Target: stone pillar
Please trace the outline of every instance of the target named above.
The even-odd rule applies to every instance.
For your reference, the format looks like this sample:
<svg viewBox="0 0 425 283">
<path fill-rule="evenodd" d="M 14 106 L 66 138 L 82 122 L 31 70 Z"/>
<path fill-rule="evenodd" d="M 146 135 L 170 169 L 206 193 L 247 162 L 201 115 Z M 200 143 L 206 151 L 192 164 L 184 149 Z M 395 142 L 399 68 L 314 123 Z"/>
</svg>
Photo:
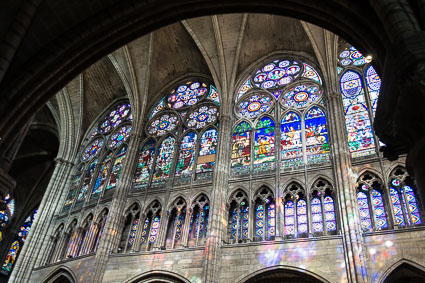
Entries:
<svg viewBox="0 0 425 283">
<path fill-rule="evenodd" d="M 153 246 L 153 250 L 158 250 L 164 248 L 165 250 L 166 242 L 166 238 L 169 221 L 171 214 L 171 212 L 163 209 L 162 216 L 161 215 L 158 235 L 156 241 Z M 152 222 L 154 218 L 155 217 L 153 217 Z"/>
<path fill-rule="evenodd" d="M 193 212 L 193 208 L 187 208 L 185 218 L 184 225 L 184 229 L 182 235 L 181 247 L 187 247 L 188 245 L 188 241 L 190 226 L 190 221 L 192 217 Z M 197 231 L 199 232 L 199 226 Z M 198 222 L 200 222 L 199 220 Z"/>
<path fill-rule="evenodd" d="M 204 282 L 219 282 L 219 278 L 218 278 L 221 254 L 221 246 L 226 233 L 227 214 L 226 205 L 226 201 L 228 182 L 230 169 L 231 137 L 232 126 L 230 116 L 222 113 L 220 119 L 219 139 L 217 151 L 216 164 L 214 169 L 213 184 L 213 189 L 211 195 L 211 206 L 209 226 L 208 229 L 209 233 L 205 249 L 204 278 Z"/>
<path fill-rule="evenodd" d="M 73 167 L 72 163 L 63 159 L 57 158 L 56 160 L 55 168 L 39 208 L 30 232 L 28 236 L 9 280 L 9 282 L 28 282 L 33 268 L 42 265 L 49 252 L 47 249 L 50 236 L 56 228 L 52 226 L 54 217 L 60 211 L 63 201 L 66 196 L 67 190 L 70 184 L 71 172 Z M 49 226 L 49 230 L 45 228 Z"/>
<path fill-rule="evenodd" d="M 141 136 L 136 133 L 131 138 L 123 165 L 121 174 L 114 192 L 108 216 L 96 254 L 95 261 L 92 272 L 90 272 L 91 279 L 87 282 L 101 282 L 104 274 L 109 254 L 115 251 L 118 247 L 121 236 L 122 227 L 124 220 L 123 215 L 128 192 L 132 188 L 134 169 L 137 164 L 138 158 L 138 151 L 141 140 Z"/>
<path fill-rule="evenodd" d="M 344 253 L 346 258 L 347 282 L 367 282 L 367 275 L 364 257 L 364 250 L 360 225 L 356 196 L 355 181 L 353 177 L 351 166 L 351 158 L 347 144 L 344 114 L 342 98 L 339 92 L 333 92 L 328 95 L 328 111 L 330 136 L 331 152 L 333 156 L 333 164 L 336 188 L 336 196 L 338 199 L 338 206 L 341 218 L 341 232 L 343 237 Z"/>
</svg>

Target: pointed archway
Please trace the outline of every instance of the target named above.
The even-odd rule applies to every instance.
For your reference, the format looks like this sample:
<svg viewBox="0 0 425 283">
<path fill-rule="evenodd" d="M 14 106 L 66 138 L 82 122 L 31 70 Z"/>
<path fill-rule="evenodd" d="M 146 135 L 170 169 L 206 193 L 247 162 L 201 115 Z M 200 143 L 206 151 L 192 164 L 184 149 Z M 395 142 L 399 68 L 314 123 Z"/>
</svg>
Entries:
<svg viewBox="0 0 425 283">
<path fill-rule="evenodd" d="M 425 271 L 420 269 L 417 267 L 407 262 L 403 262 L 400 264 L 388 274 L 382 282 L 385 283 L 394 283 L 398 282 L 411 283 L 418 283 L 425 282 Z"/>
<path fill-rule="evenodd" d="M 282 282 L 289 283 L 319 283 L 328 282 L 328 281 L 316 274 L 310 272 L 306 270 L 299 269 L 291 267 L 273 267 L 257 271 L 245 277 L 238 282 L 243 283 L 278 283 Z"/>
</svg>

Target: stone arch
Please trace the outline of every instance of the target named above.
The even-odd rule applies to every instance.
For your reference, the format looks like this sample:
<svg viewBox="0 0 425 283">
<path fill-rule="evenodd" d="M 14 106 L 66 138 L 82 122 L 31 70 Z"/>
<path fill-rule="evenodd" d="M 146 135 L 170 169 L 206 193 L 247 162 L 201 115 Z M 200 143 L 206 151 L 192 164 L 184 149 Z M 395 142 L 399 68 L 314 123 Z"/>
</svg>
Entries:
<svg viewBox="0 0 425 283">
<path fill-rule="evenodd" d="M 69 268 L 65 266 L 60 266 L 60 267 L 56 269 L 44 278 L 41 282 L 46 283 L 71 283 L 78 282 L 78 281 L 73 271 Z"/>
<path fill-rule="evenodd" d="M 395 263 L 386 270 L 381 276 L 378 281 L 379 282 L 385 283 L 408 282 L 425 282 L 425 267 L 410 260 L 403 258 Z"/>
<path fill-rule="evenodd" d="M 273 281 L 273 277 L 277 280 L 285 279 L 284 275 L 285 276 L 292 276 L 287 278 L 291 278 L 297 280 L 292 282 L 297 282 L 303 280 L 302 282 L 314 283 L 326 282 L 326 283 L 331 282 L 321 276 L 317 274 L 307 270 L 290 266 L 283 265 L 279 265 L 261 269 L 254 272 L 248 275 L 245 275 L 239 278 L 236 282 L 239 283 L 262 283 L 271 282 L 269 283 L 282 282 L 280 281 Z"/>
<path fill-rule="evenodd" d="M 151 283 L 155 282 L 166 283 L 190 283 L 190 281 L 183 276 L 173 272 L 162 270 L 155 270 L 153 271 L 149 271 L 132 277 L 124 282 L 125 283 Z"/>
<path fill-rule="evenodd" d="M 232 200 L 235 194 L 240 191 L 244 194 L 249 198 L 250 195 L 248 190 L 246 188 L 239 186 L 230 191 L 227 196 L 227 201 L 225 202 L 229 205 Z"/>
</svg>

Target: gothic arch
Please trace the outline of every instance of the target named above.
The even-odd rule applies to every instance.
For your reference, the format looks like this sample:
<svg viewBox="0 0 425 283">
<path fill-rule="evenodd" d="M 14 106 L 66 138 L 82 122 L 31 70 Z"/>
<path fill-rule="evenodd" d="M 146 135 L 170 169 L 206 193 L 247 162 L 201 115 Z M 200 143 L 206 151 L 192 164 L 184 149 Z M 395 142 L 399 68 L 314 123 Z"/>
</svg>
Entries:
<svg viewBox="0 0 425 283">
<path fill-rule="evenodd" d="M 274 266 L 261 269 L 254 272 L 248 275 L 243 275 L 235 282 L 240 283 L 255 283 L 259 279 L 265 276 L 273 274 L 291 274 L 296 275 L 300 277 L 310 281 L 302 281 L 305 282 L 318 282 L 329 283 L 330 281 L 319 275 L 310 271 L 303 269 L 291 266 L 281 265 L 277 265 L 279 266 Z M 264 281 L 259 281 L 262 282 Z"/>
<path fill-rule="evenodd" d="M 124 215 L 127 215 L 131 210 L 131 209 L 137 205 L 139 209 L 140 212 L 142 209 L 142 207 L 139 200 L 135 199 L 137 200 L 131 200 L 130 204 L 126 206 L 126 209 L 124 211 Z"/>
<path fill-rule="evenodd" d="M 167 206 L 167 210 L 170 210 L 180 199 L 183 200 L 187 208 L 189 203 L 188 200 L 187 202 L 186 196 L 181 193 L 176 194 L 178 195 L 173 196 L 172 201 L 169 202 Z"/>
<path fill-rule="evenodd" d="M 204 196 L 209 200 L 210 200 L 210 196 L 208 192 L 206 190 L 202 189 L 200 190 L 195 194 L 194 195 L 194 196 L 189 198 L 190 203 L 188 203 L 188 207 L 191 207 L 193 205 L 194 201 L 198 199 L 199 197 Z"/>
<path fill-rule="evenodd" d="M 144 273 L 134 276 L 127 280 L 123 282 L 126 283 L 149 283 L 154 282 L 169 283 L 190 283 L 190 281 L 183 276 L 173 272 L 162 270 L 154 270 L 152 271 L 144 272 Z"/>
<path fill-rule="evenodd" d="M 356 181 L 358 181 L 360 177 L 368 173 L 369 173 L 376 176 L 377 177 L 383 182 L 385 182 L 384 179 L 385 181 L 384 177 L 380 171 L 373 168 L 362 168 L 357 174 L 358 176 Z"/>
<path fill-rule="evenodd" d="M 395 283 L 397 279 L 392 276 L 397 276 L 396 271 L 402 269 L 409 269 L 415 273 L 416 273 L 417 279 L 425 280 L 425 267 L 419 264 L 407 259 L 403 258 L 398 261 L 389 267 L 380 277 L 377 282 L 387 283 L 391 282 Z M 411 282 L 415 282 L 417 281 L 413 281 Z"/>
<path fill-rule="evenodd" d="M 240 191 L 245 194 L 249 199 L 250 195 L 248 191 L 249 190 L 243 187 L 239 186 L 230 191 L 227 196 L 227 201 L 225 202 L 229 205 L 233 198 L 236 193 Z"/>
<path fill-rule="evenodd" d="M 71 283 L 78 282 L 78 281 L 73 271 L 68 267 L 65 266 L 61 266 L 52 272 L 47 276 L 40 282 L 47 283 L 67 282 Z"/>
<path fill-rule="evenodd" d="M 394 161 L 394 165 L 393 163 L 386 171 L 385 169 L 385 175 L 387 178 L 387 180 L 389 180 L 391 176 L 391 175 L 396 169 L 400 167 L 405 169 L 406 165 L 404 163 L 396 161 Z"/>
</svg>

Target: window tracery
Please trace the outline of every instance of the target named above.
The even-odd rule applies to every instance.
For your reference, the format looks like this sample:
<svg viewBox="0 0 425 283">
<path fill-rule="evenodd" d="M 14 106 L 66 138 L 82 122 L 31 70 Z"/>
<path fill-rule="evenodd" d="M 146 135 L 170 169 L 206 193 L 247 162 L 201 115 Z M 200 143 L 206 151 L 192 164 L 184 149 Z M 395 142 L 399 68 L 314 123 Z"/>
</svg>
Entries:
<svg viewBox="0 0 425 283">
<path fill-rule="evenodd" d="M 174 201 L 169 211 L 169 219 L 167 227 L 166 242 L 166 248 L 174 249 L 181 246 L 179 245 L 182 244 L 183 236 L 183 232 L 187 210 L 185 199 L 179 198 Z"/>
<path fill-rule="evenodd" d="M 276 211 L 274 195 L 270 189 L 266 188 L 261 188 L 254 197 L 255 211 L 255 239 L 262 241 L 267 240 L 274 240 L 276 232 Z"/>
<path fill-rule="evenodd" d="M 192 214 L 190 222 L 188 238 L 188 246 L 201 246 L 206 244 L 208 228 L 209 214 L 210 210 L 209 209 L 209 201 L 207 197 L 203 195 L 196 198 L 194 203 L 191 207 Z"/>
<path fill-rule="evenodd" d="M 236 243 L 244 241 L 248 238 L 249 216 L 249 200 L 246 194 L 242 191 L 236 191 L 233 195 L 229 201 L 229 221 L 228 219 L 229 227 L 229 233 L 231 242 Z"/>
<path fill-rule="evenodd" d="M 283 198 L 284 206 L 284 235 L 289 238 L 298 237 L 306 237 L 308 234 L 308 226 L 307 205 L 305 192 L 303 188 L 297 184 L 294 183 L 287 188 Z"/>
</svg>

